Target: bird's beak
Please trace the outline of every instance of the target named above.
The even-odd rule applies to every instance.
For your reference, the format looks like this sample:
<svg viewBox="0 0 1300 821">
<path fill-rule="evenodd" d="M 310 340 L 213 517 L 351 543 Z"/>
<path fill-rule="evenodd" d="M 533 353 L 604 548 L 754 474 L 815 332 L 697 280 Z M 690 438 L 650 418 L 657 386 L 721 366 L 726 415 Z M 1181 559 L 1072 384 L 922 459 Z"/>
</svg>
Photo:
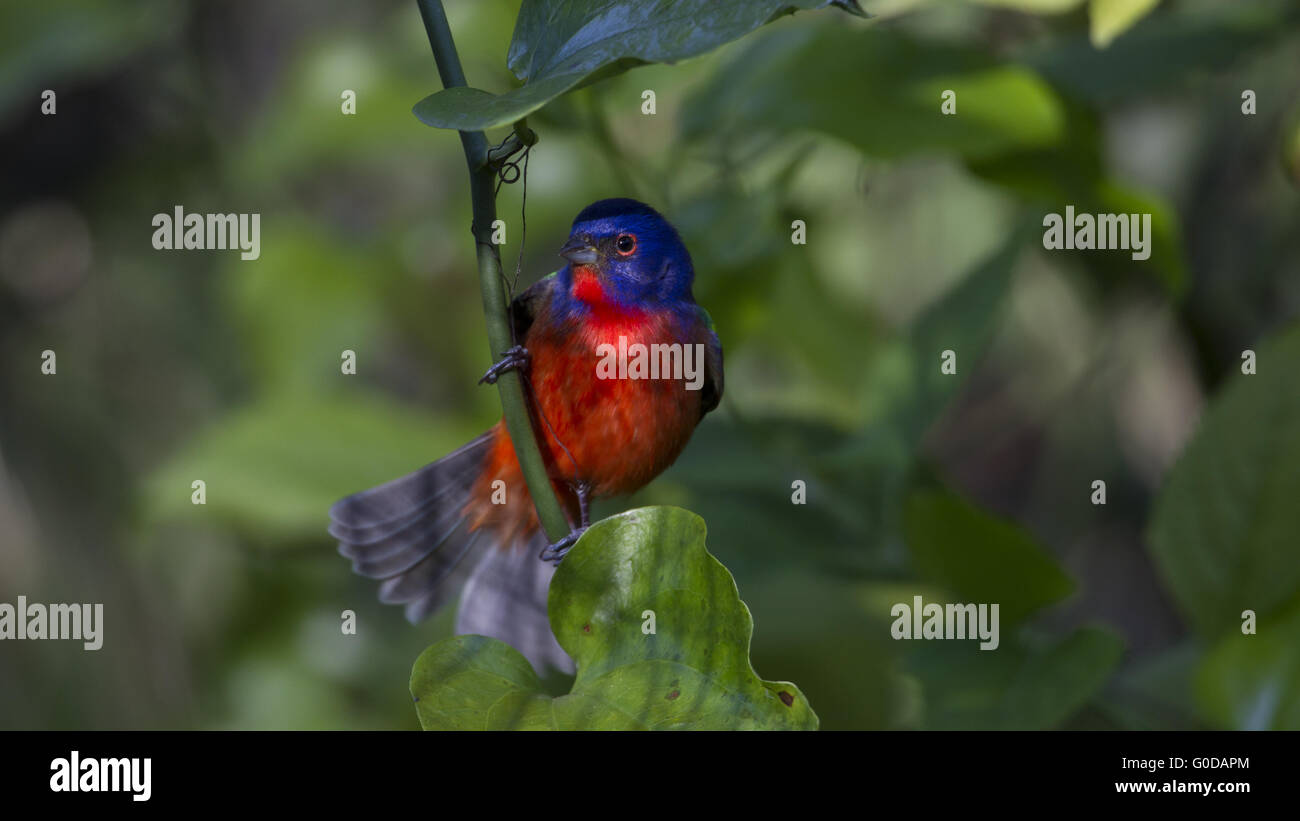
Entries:
<svg viewBox="0 0 1300 821">
<path fill-rule="evenodd" d="M 560 249 L 559 254 L 574 265 L 592 265 L 598 260 L 598 253 L 590 238 L 585 237 L 571 237 L 567 243 Z"/>
</svg>

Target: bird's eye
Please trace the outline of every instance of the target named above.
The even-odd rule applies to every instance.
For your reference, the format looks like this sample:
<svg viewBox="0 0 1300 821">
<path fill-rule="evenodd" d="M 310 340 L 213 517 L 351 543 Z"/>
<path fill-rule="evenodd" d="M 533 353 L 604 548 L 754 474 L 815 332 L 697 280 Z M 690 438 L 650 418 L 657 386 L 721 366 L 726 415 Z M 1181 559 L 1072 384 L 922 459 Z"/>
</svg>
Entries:
<svg viewBox="0 0 1300 821">
<path fill-rule="evenodd" d="M 620 234 L 616 240 L 615 246 L 619 254 L 623 256 L 629 256 L 636 250 L 637 242 L 635 235 L 629 234 Z"/>
</svg>

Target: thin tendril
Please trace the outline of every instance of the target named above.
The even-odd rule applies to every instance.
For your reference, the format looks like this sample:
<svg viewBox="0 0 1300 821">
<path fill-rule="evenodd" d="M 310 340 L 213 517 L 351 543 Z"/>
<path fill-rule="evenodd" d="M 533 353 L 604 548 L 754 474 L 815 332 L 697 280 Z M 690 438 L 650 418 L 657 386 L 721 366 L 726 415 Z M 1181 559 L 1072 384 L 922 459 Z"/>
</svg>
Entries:
<svg viewBox="0 0 1300 821">
<path fill-rule="evenodd" d="M 527 175 L 529 158 L 531 146 L 525 148 L 522 159 L 523 165 L 522 177 L 521 214 L 521 240 L 517 257 L 515 277 L 508 291 L 512 294 L 517 285 L 522 269 L 522 259 L 526 242 L 526 233 L 527 229 L 526 216 L 527 186 Z"/>
<path fill-rule="evenodd" d="M 515 183 L 522 180 L 521 205 L 521 235 L 516 264 L 516 269 L 513 281 L 507 281 L 503 272 L 502 280 L 507 292 L 508 304 L 513 302 L 516 288 L 522 272 L 522 263 L 526 240 L 527 172 L 531 146 L 527 146 L 522 150 L 522 155 L 512 160 L 503 161 L 498 169 L 498 179 L 494 194 L 499 194 L 502 185 Z M 530 397 L 532 406 L 545 426 L 550 437 L 559 447 L 573 466 L 575 474 L 581 474 L 581 468 L 577 460 L 558 435 L 532 389 L 531 380 L 523 377 L 522 382 Z M 518 345 L 514 322 L 510 321 L 510 331 L 513 344 Z"/>
</svg>

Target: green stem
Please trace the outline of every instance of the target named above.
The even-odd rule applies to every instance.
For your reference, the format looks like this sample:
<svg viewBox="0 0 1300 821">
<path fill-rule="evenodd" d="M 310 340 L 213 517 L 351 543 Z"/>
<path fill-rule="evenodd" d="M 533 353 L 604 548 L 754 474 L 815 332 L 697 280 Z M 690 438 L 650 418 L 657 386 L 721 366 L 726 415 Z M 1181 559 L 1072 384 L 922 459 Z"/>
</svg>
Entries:
<svg viewBox="0 0 1300 821">
<path fill-rule="evenodd" d="M 498 361 L 513 344 L 498 249 L 491 241 L 492 225 L 496 218 L 495 195 L 496 172 L 488 160 L 488 142 L 482 131 L 459 131 L 470 176 L 473 215 L 472 230 L 475 241 L 484 312 L 493 361 Z M 554 543 L 568 534 L 570 525 L 553 490 L 533 429 L 519 372 L 511 371 L 502 375 L 497 381 L 505 422 L 540 521 L 549 539 Z M 467 85 L 441 0 L 417 0 L 444 88 Z"/>
</svg>

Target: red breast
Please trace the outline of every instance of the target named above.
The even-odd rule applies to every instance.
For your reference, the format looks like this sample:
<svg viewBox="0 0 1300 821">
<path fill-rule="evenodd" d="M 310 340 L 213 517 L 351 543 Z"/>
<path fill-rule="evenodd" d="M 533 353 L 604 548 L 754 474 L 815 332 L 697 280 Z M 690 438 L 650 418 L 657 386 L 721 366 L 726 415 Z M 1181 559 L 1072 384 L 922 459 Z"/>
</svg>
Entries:
<svg viewBox="0 0 1300 821">
<path fill-rule="evenodd" d="M 621 309 L 607 298 L 598 276 L 584 267 L 574 267 L 574 295 L 593 308 L 578 328 L 556 327 L 543 316 L 532 326 L 524 343 L 532 355 L 528 377 L 537 412 L 534 424 L 538 440 L 559 494 L 576 521 L 576 500 L 564 483 L 579 480 L 590 482 L 595 496 L 623 495 L 641 488 L 673 462 L 686 445 L 700 417 L 701 392 L 687 389 L 682 379 L 599 378 L 600 345 L 627 346 L 634 344 L 694 344 L 704 339 L 680 338 L 670 314 Z M 496 442 L 470 503 L 471 527 L 490 526 L 502 531 L 503 542 L 527 537 L 537 526 L 536 517 L 504 424 L 497 424 Z M 493 479 L 505 481 L 506 505 L 490 504 Z"/>
</svg>

